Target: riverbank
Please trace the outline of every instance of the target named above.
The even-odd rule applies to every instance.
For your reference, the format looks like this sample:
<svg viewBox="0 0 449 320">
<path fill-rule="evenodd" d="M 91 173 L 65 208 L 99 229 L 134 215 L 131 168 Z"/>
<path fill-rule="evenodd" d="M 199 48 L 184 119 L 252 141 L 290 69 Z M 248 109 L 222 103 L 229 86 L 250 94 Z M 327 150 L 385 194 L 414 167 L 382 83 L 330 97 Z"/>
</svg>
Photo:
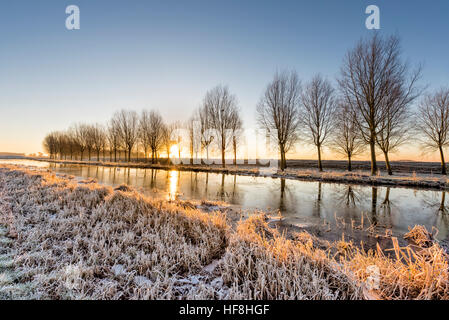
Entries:
<svg viewBox="0 0 449 320">
<path fill-rule="evenodd" d="M 125 186 L 114 189 L 99 185 L 91 181 L 77 181 L 69 177 L 61 177 L 47 171 L 2 164 L 0 168 L 0 223 L 3 227 L 0 244 L 1 266 L 0 297 L 28 299 L 373 299 L 449 299 L 448 257 L 423 229 L 417 229 L 409 235 L 416 241 L 416 247 L 399 248 L 393 237 L 392 245 L 397 258 L 387 258 L 382 249 L 366 252 L 345 241 L 330 243 L 328 248 L 321 248 L 310 234 L 301 232 L 288 239 L 269 226 L 263 216 L 253 216 L 232 225 L 236 217 L 230 218 L 222 210 L 210 210 L 181 201 L 161 201 L 148 198 Z M 374 289 L 366 284 L 373 265 L 378 267 L 379 286 Z"/>
<path fill-rule="evenodd" d="M 449 190 L 449 181 L 447 176 L 430 174 L 403 173 L 391 176 L 385 174 L 373 176 L 368 172 L 364 171 L 328 171 L 320 172 L 314 169 L 292 168 L 287 168 L 284 172 L 266 167 L 261 167 L 241 165 L 228 165 L 224 168 L 217 165 L 205 166 L 207 165 L 175 165 L 155 164 L 139 162 L 134 163 L 93 161 L 59 160 L 54 160 L 38 158 L 29 158 L 32 160 L 54 163 L 64 164 L 130 168 L 186 171 L 248 176 L 279 178 L 290 179 L 304 181 L 312 181 L 347 184 L 410 188 L 437 190 Z"/>
</svg>

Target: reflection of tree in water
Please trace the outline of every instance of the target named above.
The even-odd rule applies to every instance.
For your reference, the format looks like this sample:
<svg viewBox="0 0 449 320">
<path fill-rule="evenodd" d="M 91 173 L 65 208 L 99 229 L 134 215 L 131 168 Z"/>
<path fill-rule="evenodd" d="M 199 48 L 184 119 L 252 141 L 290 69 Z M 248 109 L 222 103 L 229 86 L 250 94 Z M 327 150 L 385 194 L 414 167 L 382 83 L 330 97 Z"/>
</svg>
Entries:
<svg viewBox="0 0 449 320">
<path fill-rule="evenodd" d="M 313 215 L 319 217 L 321 217 L 321 212 L 322 206 L 321 208 L 322 196 L 322 183 L 318 181 L 317 197 L 314 203 Z"/>
<path fill-rule="evenodd" d="M 143 187 L 149 186 L 152 190 L 153 189 L 156 187 L 156 179 L 157 171 L 153 169 L 146 169 L 144 170 L 143 181 Z M 148 179 L 150 180 L 148 185 Z M 149 179 L 148 177 L 149 175 Z"/>
<path fill-rule="evenodd" d="M 392 219 L 391 210 L 393 206 L 394 208 L 394 203 L 391 202 L 390 197 L 390 187 L 387 187 L 385 193 L 384 199 L 380 205 L 379 209 L 379 213 L 381 213 L 385 218 L 385 226 L 389 228 L 391 228 L 393 224 Z"/>
<path fill-rule="evenodd" d="M 440 212 L 444 214 L 448 213 L 447 209 L 445 205 L 445 202 L 446 192 L 443 191 L 442 193 L 440 206 L 439 208 L 439 212 Z"/>
<path fill-rule="evenodd" d="M 362 198 L 366 196 L 366 195 L 362 190 L 351 185 L 346 185 L 348 186 L 344 186 L 344 188 L 337 191 L 337 201 L 347 206 L 348 207 L 356 207 L 360 203 Z"/>
<path fill-rule="evenodd" d="M 449 228 L 449 210 L 446 198 L 446 191 L 436 191 L 429 193 L 424 193 L 422 197 L 422 201 L 423 205 L 432 209 L 435 213 L 434 220 L 432 224 L 441 232 L 448 232 Z M 447 233 L 446 239 L 449 239 L 449 233 Z"/>
<path fill-rule="evenodd" d="M 105 169 L 102 167 L 96 166 L 96 170 L 95 177 L 98 181 L 104 181 L 104 173 Z"/>
<path fill-rule="evenodd" d="M 422 197 L 422 202 L 424 206 L 429 207 L 435 209 L 438 213 L 445 214 L 447 215 L 449 212 L 446 201 L 446 192 L 444 191 L 441 192 L 437 191 L 438 192 L 424 193 Z"/>
<path fill-rule="evenodd" d="M 126 175 L 126 184 L 129 185 L 130 185 L 130 168 L 126 169 L 128 170 L 125 169 L 125 172 L 127 172 Z"/>
<path fill-rule="evenodd" d="M 388 220 L 384 225 L 388 227 L 391 226 L 391 209 L 390 192 L 390 188 L 386 188 L 385 196 L 379 205 L 379 188 L 374 185 L 371 189 L 371 199 L 369 213 L 368 217 L 372 224 L 378 225 L 379 221 L 379 213 L 382 213 L 386 215 Z M 344 188 L 337 197 L 337 200 L 345 205 L 349 208 L 355 208 L 361 205 L 362 202 L 369 197 L 368 193 L 364 190 L 368 188 L 357 188 L 353 186 L 349 185 Z"/>
<path fill-rule="evenodd" d="M 157 176 L 157 170 L 151 169 L 150 176 L 150 187 L 153 188 L 151 189 L 156 188 Z M 167 174 L 168 176 L 168 172 L 167 170 Z"/>
<path fill-rule="evenodd" d="M 231 199 L 232 203 L 237 203 L 238 198 L 237 187 L 237 175 L 234 175 L 233 178 L 233 183 Z"/>
<path fill-rule="evenodd" d="M 224 174 L 221 174 L 221 182 L 219 185 L 218 191 L 217 191 L 216 195 L 221 201 L 225 201 L 230 202 L 236 204 L 238 201 L 237 176 L 233 174 L 232 191 L 230 190 L 231 188 L 231 183 L 228 182 L 228 190 L 226 190 L 226 184 L 225 177 L 228 175 Z M 206 173 L 206 175 L 206 194 L 207 196 L 207 191 L 208 177 Z"/>
<path fill-rule="evenodd" d="M 147 169 L 144 169 L 143 172 L 142 187 L 145 188 L 146 184 L 147 173 Z"/>
<path fill-rule="evenodd" d="M 279 178 L 280 183 L 278 186 L 276 183 L 270 184 L 270 192 L 271 194 L 275 194 L 279 191 L 280 191 L 279 196 L 279 201 L 277 207 L 278 211 L 284 212 L 288 210 L 287 205 L 289 204 L 294 207 L 298 207 L 294 204 L 296 202 L 294 197 L 290 189 L 286 183 L 286 179 L 284 178 Z"/>
<path fill-rule="evenodd" d="M 115 173 L 116 169 L 112 167 L 109 167 L 108 170 L 108 179 L 114 186 L 115 184 Z"/>
<path fill-rule="evenodd" d="M 286 210 L 285 200 L 286 182 L 284 178 L 281 178 L 280 185 L 280 197 L 278 209 L 282 212 Z"/>
<path fill-rule="evenodd" d="M 390 193 L 390 187 L 387 187 L 386 190 L 385 196 L 383 201 L 380 206 L 381 209 L 388 214 L 391 214 L 391 210 Z"/>
<path fill-rule="evenodd" d="M 225 182 L 225 174 L 222 174 L 221 177 L 221 182 L 219 191 L 220 199 L 223 201 L 227 200 L 226 199 L 226 195 L 224 186 Z"/>
<path fill-rule="evenodd" d="M 209 178 L 209 174 L 210 173 L 206 172 L 205 187 L 205 197 L 208 198 L 208 188 Z"/>
<path fill-rule="evenodd" d="M 376 187 L 372 187 L 372 191 L 371 206 L 371 221 L 373 224 L 377 224 L 377 204 L 378 188 Z"/>
<path fill-rule="evenodd" d="M 198 192 L 198 172 L 190 172 L 190 190 L 192 195 L 197 194 Z"/>
</svg>

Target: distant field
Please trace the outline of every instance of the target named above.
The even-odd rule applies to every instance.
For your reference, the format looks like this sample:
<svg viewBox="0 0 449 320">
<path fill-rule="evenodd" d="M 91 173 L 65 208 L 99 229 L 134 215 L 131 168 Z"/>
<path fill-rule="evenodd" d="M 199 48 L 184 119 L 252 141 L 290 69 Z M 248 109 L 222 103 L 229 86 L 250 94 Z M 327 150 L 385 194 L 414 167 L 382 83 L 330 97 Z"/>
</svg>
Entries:
<svg viewBox="0 0 449 320">
<path fill-rule="evenodd" d="M 24 158 L 25 156 L 25 154 L 21 153 L 16 153 L 0 152 L 0 159 L 11 159 Z"/>
<path fill-rule="evenodd" d="M 392 161 L 391 164 L 393 171 L 400 172 L 406 172 L 413 173 L 411 172 L 422 173 L 439 173 L 441 169 L 441 164 L 437 162 L 427 162 L 405 161 Z M 312 168 L 317 167 L 317 160 L 288 160 L 287 163 L 288 167 L 303 168 Z M 341 160 L 323 160 L 323 164 L 324 170 L 329 169 L 345 170 L 347 166 L 347 161 Z M 361 170 L 370 170 L 370 161 L 352 161 L 352 167 L 354 171 Z M 386 170 L 385 163 L 384 161 L 378 161 L 378 165 L 379 169 L 383 171 Z"/>
</svg>

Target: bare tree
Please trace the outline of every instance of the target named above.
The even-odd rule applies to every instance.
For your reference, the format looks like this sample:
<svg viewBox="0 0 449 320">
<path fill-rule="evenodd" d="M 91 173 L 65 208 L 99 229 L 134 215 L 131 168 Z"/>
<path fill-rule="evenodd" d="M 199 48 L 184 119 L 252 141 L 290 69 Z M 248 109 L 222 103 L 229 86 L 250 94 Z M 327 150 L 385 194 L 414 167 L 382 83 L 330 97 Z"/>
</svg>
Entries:
<svg viewBox="0 0 449 320">
<path fill-rule="evenodd" d="M 172 132 L 176 133 L 175 140 L 174 140 L 177 146 L 178 156 L 180 160 L 181 158 L 181 156 L 183 148 L 183 143 L 185 139 L 187 142 L 188 136 L 183 135 L 185 127 L 183 123 L 179 121 L 174 121 L 176 122 L 172 123 Z"/>
<path fill-rule="evenodd" d="M 422 145 L 426 148 L 439 150 L 441 160 L 442 174 L 446 176 L 447 172 L 443 149 L 449 145 L 448 133 L 449 131 L 449 88 L 444 88 L 434 93 L 426 95 L 420 104 L 417 116 L 418 128 L 423 137 Z"/>
<path fill-rule="evenodd" d="M 95 124 L 97 125 L 92 126 L 92 132 L 94 139 L 94 143 L 93 147 L 96 153 L 98 162 L 100 159 L 100 153 L 106 145 L 106 135 L 104 129 L 100 124 Z"/>
<path fill-rule="evenodd" d="M 258 122 L 262 127 L 266 128 L 272 137 L 278 144 L 280 155 L 280 167 L 282 171 L 287 167 L 286 160 L 286 155 L 297 141 L 300 124 L 300 82 L 296 73 L 293 71 L 289 73 L 285 72 L 281 73 L 276 73 L 273 80 L 268 85 L 257 107 Z"/>
<path fill-rule="evenodd" d="M 323 171 L 322 162 L 322 148 L 327 139 L 330 135 L 334 127 L 335 121 L 334 122 L 336 106 L 334 94 L 334 90 L 328 80 L 323 79 L 320 75 L 316 75 L 311 81 L 307 83 L 301 93 L 301 104 L 303 108 L 302 113 L 301 122 L 304 126 L 304 133 L 306 138 L 317 147 L 318 161 L 318 165 L 319 171 Z"/>
<path fill-rule="evenodd" d="M 335 151 L 342 154 L 347 157 L 348 161 L 347 171 L 352 171 L 352 158 L 362 153 L 365 149 L 366 144 L 360 136 L 356 122 L 356 116 L 349 106 L 342 100 L 337 102 L 337 110 L 335 116 L 335 129 L 332 136 L 331 145 Z"/>
<path fill-rule="evenodd" d="M 158 112 L 154 111 L 149 111 L 144 110 L 142 113 L 141 119 L 146 119 L 143 121 L 147 124 L 144 129 L 145 139 L 148 143 L 148 145 L 151 151 L 151 155 L 152 163 L 154 163 L 162 146 L 163 142 L 163 134 L 164 124 L 163 120 L 161 116 Z"/>
<path fill-rule="evenodd" d="M 218 147 L 221 153 L 222 167 L 226 166 L 225 160 L 226 156 L 226 152 L 232 137 L 232 122 L 235 117 L 238 117 L 237 100 L 235 95 L 231 94 L 227 86 L 222 86 L 220 85 L 208 91 L 204 99 L 204 103 L 209 121 L 210 127 L 215 133 L 216 141 Z"/>
<path fill-rule="evenodd" d="M 76 137 L 76 133 L 73 127 L 67 130 L 66 134 L 68 146 L 68 152 L 70 156 L 70 160 L 73 160 L 73 157 L 76 153 L 78 149 L 78 147 Z"/>
<path fill-rule="evenodd" d="M 201 152 L 201 154 L 204 149 L 206 149 L 206 156 L 207 162 L 208 164 L 209 156 L 209 148 L 210 146 L 213 141 L 214 137 L 210 132 L 210 119 L 206 104 L 204 103 L 207 101 L 204 101 L 202 106 L 198 109 L 197 114 L 197 116 L 199 123 L 200 128 L 199 129 L 200 134 Z"/>
<path fill-rule="evenodd" d="M 422 70 L 419 68 L 412 74 L 410 79 L 406 79 L 402 72 L 392 75 L 390 80 L 393 84 L 390 86 L 390 90 L 385 98 L 383 105 L 383 114 L 380 121 L 380 129 L 377 133 L 376 138 L 377 145 L 384 155 L 387 171 L 389 175 L 393 174 L 388 154 L 394 152 L 410 138 L 411 126 L 410 120 L 411 116 L 410 105 L 421 93 L 421 89 L 416 86 Z"/>
<path fill-rule="evenodd" d="M 68 140 L 66 134 L 65 136 L 65 132 L 61 132 L 59 131 L 55 133 L 57 140 L 57 145 L 56 143 L 57 148 L 57 152 L 59 155 L 59 159 L 62 160 L 64 156 L 65 160 L 66 158 L 68 146 Z"/>
<path fill-rule="evenodd" d="M 78 124 L 74 126 L 75 137 L 76 143 L 78 146 L 80 153 L 80 159 L 82 162 L 84 152 L 87 148 L 87 146 L 89 138 L 89 128 L 87 125 L 83 124 Z M 89 158 L 90 160 L 90 155 Z"/>
<path fill-rule="evenodd" d="M 127 160 L 131 162 L 131 156 L 132 150 L 135 145 L 137 141 L 138 135 L 138 123 L 139 119 L 137 113 L 134 111 L 125 110 L 121 110 L 114 115 L 114 118 L 117 122 L 119 128 L 120 136 L 124 146 L 127 153 Z"/>
<path fill-rule="evenodd" d="M 84 141 L 88 154 L 88 160 L 91 161 L 91 156 L 92 152 L 94 149 L 96 141 L 96 129 L 94 125 L 85 125 L 83 128 L 84 132 L 85 130 L 84 137 Z"/>
<path fill-rule="evenodd" d="M 193 161 L 195 152 L 198 148 L 198 147 L 200 140 L 198 127 L 197 125 L 199 121 L 195 114 L 189 118 L 186 124 L 187 130 L 188 130 L 189 148 L 190 160 L 190 164 L 193 164 Z"/>
<path fill-rule="evenodd" d="M 384 39 L 375 33 L 369 40 L 360 40 L 356 47 L 348 52 L 344 60 L 341 70 L 341 75 L 338 81 L 341 92 L 346 102 L 357 115 L 356 122 L 363 138 L 370 147 L 371 159 L 371 174 L 377 174 L 376 150 L 377 134 L 383 130 L 386 125 L 385 119 L 388 107 L 392 105 L 392 97 L 399 96 L 405 101 L 410 99 L 415 91 L 413 76 L 409 78 L 409 69 L 407 64 L 402 62 L 401 57 L 400 42 L 398 37 L 392 36 Z M 402 94 L 397 94 L 398 90 L 402 90 Z"/>
<path fill-rule="evenodd" d="M 121 144 L 120 137 L 120 129 L 118 121 L 116 117 L 114 117 L 108 122 L 106 132 L 106 137 L 108 142 L 110 154 L 110 159 L 112 162 L 112 154 L 114 154 L 114 162 L 117 162 L 117 152 L 119 149 Z"/>
<path fill-rule="evenodd" d="M 57 135 L 55 132 L 53 132 L 46 135 L 43 141 L 43 145 L 45 152 L 49 154 L 50 159 L 56 159 L 57 149 L 58 140 Z"/>
<path fill-rule="evenodd" d="M 170 150 L 172 146 L 173 143 L 172 136 L 178 125 L 177 123 L 173 123 L 171 124 L 167 124 L 163 126 L 162 131 L 162 143 L 165 148 L 165 150 L 167 154 L 167 164 L 170 164 Z"/>
<path fill-rule="evenodd" d="M 150 126 L 151 126 L 150 121 L 149 112 L 145 110 L 144 111 L 143 110 L 139 119 L 139 129 L 138 134 L 141 145 L 142 144 L 144 151 L 144 160 L 146 160 L 147 155 L 150 148 L 150 143 L 149 132 L 151 131 Z"/>
<path fill-rule="evenodd" d="M 236 112 L 233 117 L 231 121 L 231 125 L 232 145 L 234 159 L 233 161 L 234 165 L 237 165 L 237 150 L 243 131 L 243 123 L 241 118 L 240 117 L 239 113 Z"/>
</svg>

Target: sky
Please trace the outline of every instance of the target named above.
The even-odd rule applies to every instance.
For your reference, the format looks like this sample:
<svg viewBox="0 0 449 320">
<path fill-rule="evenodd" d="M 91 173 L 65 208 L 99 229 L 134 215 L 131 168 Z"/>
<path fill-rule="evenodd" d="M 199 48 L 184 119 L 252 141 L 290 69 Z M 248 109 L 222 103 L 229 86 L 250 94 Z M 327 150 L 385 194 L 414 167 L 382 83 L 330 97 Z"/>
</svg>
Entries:
<svg viewBox="0 0 449 320">
<path fill-rule="evenodd" d="M 221 1 L 169 1 L 131 0 L 127 1 L 79 0 L 48 0 L 42 1 L 2 0 L 0 4 L 0 152 L 20 152 L 31 153 L 42 151 L 42 140 L 49 131 L 62 130 L 77 122 L 106 122 L 118 109 L 157 109 L 167 121 L 186 120 L 201 102 L 207 90 L 219 84 L 228 85 L 230 90 L 237 96 L 245 127 L 255 127 L 255 108 L 264 89 L 277 70 L 295 69 L 302 80 L 307 81 L 318 72 L 335 83 L 345 53 L 354 46 L 359 39 L 370 35 L 375 31 L 366 29 L 365 21 L 368 16 L 365 12 L 367 5 L 377 5 L 380 9 L 380 33 L 386 35 L 396 34 L 401 37 L 404 59 L 413 64 L 424 64 L 422 84 L 429 86 L 429 90 L 449 85 L 449 0 L 419 1 L 364 0 L 266 1 L 233 0 Z M 420 152 L 415 144 L 391 156 L 393 160 L 406 159 L 439 160 L 435 154 Z M 70 5 L 77 5 L 80 10 L 80 30 L 67 30 L 65 8 Z M 290 157 L 299 158 L 315 158 L 314 149 L 300 144 Z M 324 156 L 331 159 L 332 154 L 328 151 Z"/>
</svg>

